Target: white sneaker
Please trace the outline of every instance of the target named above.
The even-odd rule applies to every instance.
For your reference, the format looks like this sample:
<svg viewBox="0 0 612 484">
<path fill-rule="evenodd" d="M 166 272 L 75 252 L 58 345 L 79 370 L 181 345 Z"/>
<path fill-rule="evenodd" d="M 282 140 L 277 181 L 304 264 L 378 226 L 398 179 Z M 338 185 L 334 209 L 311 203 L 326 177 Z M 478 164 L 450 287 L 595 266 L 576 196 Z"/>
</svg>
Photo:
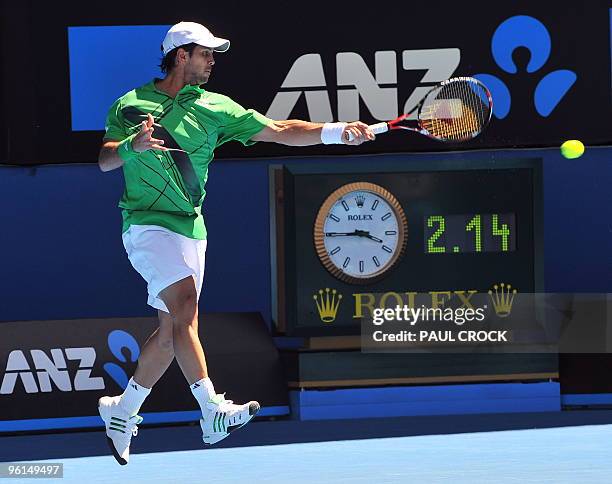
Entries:
<svg viewBox="0 0 612 484">
<path fill-rule="evenodd" d="M 99 413 L 106 426 L 107 441 L 114 457 L 120 465 L 126 465 L 129 460 L 129 450 L 132 436 L 137 436 L 138 424 L 142 423 L 142 417 L 136 415 L 130 416 L 118 405 L 122 396 L 109 397 L 111 396 L 104 396 L 99 399 L 98 404 Z"/>
<path fill-rule="evenodd" d="M 259 403 L 255 401 L 251 401 L 242 405 L 236 405 L 230 400 L 225 400 L 225 394 L 218 394 L 206 403 L 206 413 L 200 421 L 203 434 L 203 442 L 208 445 L 214 444 L 224 439 L 232 432 L 243 426 L 251 420 L 260 409 Z"/>
</svg>

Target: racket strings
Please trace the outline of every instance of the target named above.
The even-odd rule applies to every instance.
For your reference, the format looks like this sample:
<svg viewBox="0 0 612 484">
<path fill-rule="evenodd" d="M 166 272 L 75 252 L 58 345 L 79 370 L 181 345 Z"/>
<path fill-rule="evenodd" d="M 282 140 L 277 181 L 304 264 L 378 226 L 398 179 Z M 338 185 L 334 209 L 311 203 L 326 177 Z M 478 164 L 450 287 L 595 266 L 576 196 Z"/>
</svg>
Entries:
<svg viewBox="0 0 612 484">
<path fill-rule="evenodd" d="M 474 81 L 464 80 L 457 80 L 443 85 L 431 94 L 424 103 L 419 114 L 420 124 L 430 135 L 443 140 L 458 141 L 469 139 L 477 135 L 484 128 L 490 117 L 491 108 L 485 90 Z"/>
</svg>

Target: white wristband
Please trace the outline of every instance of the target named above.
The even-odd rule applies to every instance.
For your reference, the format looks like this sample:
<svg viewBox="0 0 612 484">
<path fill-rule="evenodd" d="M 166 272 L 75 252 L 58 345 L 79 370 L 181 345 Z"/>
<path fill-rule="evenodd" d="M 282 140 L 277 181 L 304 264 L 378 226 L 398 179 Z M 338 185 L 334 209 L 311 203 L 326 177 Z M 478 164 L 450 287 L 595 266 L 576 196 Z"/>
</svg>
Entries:
<svg viewBox="0 0 612 484">
<path fill-rule="evenodd" d="M 321 133 L 321 139 L 324 144 L 343 144 L 342 135 L 347 124 L 347 123 L 338 122 L 336 123 L 325 123 L 322 128 Z"/>
</svg>

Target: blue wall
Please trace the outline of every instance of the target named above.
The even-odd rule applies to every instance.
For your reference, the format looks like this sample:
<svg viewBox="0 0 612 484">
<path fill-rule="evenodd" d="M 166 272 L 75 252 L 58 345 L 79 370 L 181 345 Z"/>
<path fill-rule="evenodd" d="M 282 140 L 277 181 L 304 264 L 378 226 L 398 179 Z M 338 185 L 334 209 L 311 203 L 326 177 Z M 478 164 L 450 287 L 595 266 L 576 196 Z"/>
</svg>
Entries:
<svg viewBox="0 0 612 484">
<path fill-rule="evenodd" d="M 68 37 L 70 77 L 70 99 L 73 131 L 102 130 L 109 108 L 119 96 L 149 81 L 159 75 L 159 65 L 161 57 L 160 43 L 171 25 L 133 25 L 129 26 L 92 26 L 68 27 Z M 96 55 L 91 52 L 122 52 L 126 45 L 132 45 L 137 38 L 140 47 L 138 56 L 113 56 L 112 60 Z M 93 91 L 96 95 L 90 96 Z"/>
<path fill-rule="evenodd" d="M 123 182 L 121 170 L 103 174 L 95 164 L 41 166 L 36 168 L 0 167 L 0 184 L 2 271 L 0 281 L 0 321 L 149 315 L 155 312 L 146 305 L 145 283 L 131 267 L 125 255 L 120 236 L 121 217 L 117 205 Z M 416 160 L 504 159 L 522 157 L 544 157 L 545 284 L 547 291 L 612 292 L 612 148 L 592 148 L 579 160 L 565 160 L 554 150 L 535 150 L 403 155 L 383 155 L 405 158 L 406 163 Z M 260 311 L 269 321 L 270 301 L 268 166 L 281 160 L 233 161 L 224 160 L 212 164 L 204 210 L 209 233 L 205 280 L 201 306 L 202 311 Z M 352 166 L 377 162 L 374 156 L 333 158 L 334 162 Z M 324 163 L 330 160 L 307 160 Z"/>
</svg>

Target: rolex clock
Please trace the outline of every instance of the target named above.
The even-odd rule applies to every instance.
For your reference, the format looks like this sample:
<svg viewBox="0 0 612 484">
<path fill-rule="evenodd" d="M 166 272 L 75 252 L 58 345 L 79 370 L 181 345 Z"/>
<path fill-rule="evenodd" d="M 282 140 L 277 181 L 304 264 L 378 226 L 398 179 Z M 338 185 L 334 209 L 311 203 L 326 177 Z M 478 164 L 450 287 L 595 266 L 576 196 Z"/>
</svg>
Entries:
<svg viewBox="0 0 612 484">
<path fill-rule="evenodd" d="M 318 257 L 327 271 L 340 280 L 352 284 L 369 284 L 384 277 L 400 260 L 406 248 L 407 236 L 407 220 L 403 209 L 393 194 L 378 184 L 366 182 L 357 182 L 343 185 L 332 192 L 324 201 L 318 211 L 314 226 L 314 243 Z"/>
<path fill-rule="evenodd" d="M 489 296 L 488 291 L 495 293 L 495 286 L 510 286 L 520 294 L 538 292 L 542 287 L 542 184 L 540 159 L 468 159 L 463 155 L 445 155 L 439 159 L 427 156 L 358 157 L 326 162 L 296 160 L 271 169 L 271 195 L 272 319 L 279 334 L 291 336 L 340 336 L 361 334 L 361 322 L 367 320 L 375 309 L 423 305 L 430 308 L 476 304 L 472 294 Z"/>
</svg>

